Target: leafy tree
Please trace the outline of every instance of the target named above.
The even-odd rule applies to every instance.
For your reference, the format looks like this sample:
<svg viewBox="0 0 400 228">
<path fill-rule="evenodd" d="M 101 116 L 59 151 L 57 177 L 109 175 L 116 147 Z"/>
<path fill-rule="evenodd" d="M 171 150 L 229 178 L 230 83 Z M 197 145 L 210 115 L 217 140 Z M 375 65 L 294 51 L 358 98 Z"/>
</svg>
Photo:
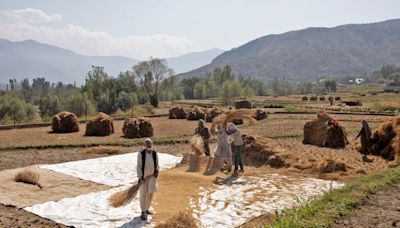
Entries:
<svg viewBox="0 0 400 228">
<path fill-rule="evenodd" d="M 158 107 L 159 100 L 159 96 L 161 92 L 172 85 L 174 80 L 173 73 L 173 69 L 169 68 L 165 59 L 154 58 L 150 58 L 150 59 L 146 61 L 142 61 L 133 66 L 133 71 L 138 79 L 142 87 L 149 97 L 150 103 L 153 107 Z"/>
<path fill-rule="evenodd" d="M 220 94 L 220 97 L 223 103 L 223 104 L 228 105 L 233 103 L 235 97 L 238 97 L 242 95 L 242 91 L 240 83 L 239 83 L 236 81 L 227 81 L 223 83 Z"/>
<path fill-rule="evenodd" d="M 35 114 L 34 107 L 30 104 L 29 104 L 17 97 L 8 95 L 4 95 L 0 96 L 0 121 L 6 124 L 8 120 L 12 120 L 14 124 L 23 122 L 24 121 L 33 119 Z"/>
<path fill-rule="evenodd" d="M 40 98 L 39 107 L 40 112 L 42 117 L 51 116 L 52 116 L 63 110 L 63 107 L 60 100 L 58 96 L 53 94 L 48 94 L 50 95 L 44 95 Z"/>
</svg>

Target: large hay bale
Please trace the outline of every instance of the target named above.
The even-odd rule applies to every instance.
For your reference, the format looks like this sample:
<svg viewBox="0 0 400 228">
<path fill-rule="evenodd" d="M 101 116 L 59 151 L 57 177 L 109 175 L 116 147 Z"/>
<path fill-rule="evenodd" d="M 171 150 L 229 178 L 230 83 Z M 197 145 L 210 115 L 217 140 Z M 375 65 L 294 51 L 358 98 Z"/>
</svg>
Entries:
<svg viewBox="0 0 400 228">
<path fill-rule="evenodd" d="M 262 120 L 267 118 L 267 114 L 264 110 L 258 109 L 257 109 L 253 115 L 253 118 L 257 120 Z"/>
<path fill-rule="evenodd" d="M 113 120 L 110 116 L 102 112 L 99 112 L 94 119 L 91 120 L 87 122 L 85 135 L 88 136 L 106 136 L 114 133 L 114 129 Z"/>
<path fill-rule="evenodd" d="M 129 138 L 133 138 L 152 137 L 153 135 L 153 127 L 151 123 L 145 119 L 143 118 L 129 118 L 124 121 L 123 130 L 124 137 Z"/>
<path fill-rule="evenodd" d="M 322 96 L 318 99 L 321 101 L 325 101 L 325 97 L 323 96 Z"/>
<path fill-rule="evenodd" d="M 340 148 L 344 148 L 348 144 L 347 135 L 343 126 L 332 124 L 330 124 L 331 118 L 325 113 L 321 112 L 317 114 L 317 118 L 306 123 L 304 127 L 304 135 L 303 144 L 309 144 L 323 147 Z"/>
<path fill-rule="evenodd" d="M 79 124 L 77 116 L 73 113 L 65 111 L 58 113 L 52 117 L 52 132 L 55 133 L 63 133 L 78 132 L 79 130 Z"/>
<path fill-rule="evenodd" d="M 352 101 L 354 100 L 350 100 L 348 101 L 343 101 L 344 104 L 348 106 L 362 106 L 362 102 L 358 100 Z"/>
<path fill-rule="evenodd" d="M 184 109 L 182 108 L 184 107 L 174 107 L 169 110 L 169 119 L 186 119 L 186 113 Z"/>
<path fill-rule="evenodd" d="M 244 109 L 242 108 L 251 109 L 252 107 L 252 105 L 250 101 L 246 100 L 241 100 L 243 101 L 239 101 L 235 102 L 235 108 L 238 109 Z"/>
<path fill-rule="evenodd" d="M 337 96 L 335 97 L 335 101 L 337 101 L 341 100 L 341 97 Z"/>
<path fill-rule="evenodd" d="M 302 99 L 304 101 L 308 101 L 308 97 L 307 96 L 303 96 Z"/>
<path fill-rule="evenodd" d="M 396 156 L 400 156 L 400 116 L 397 116 L 387 120 L 379 126 L 379 128 L 373 132 L 371 137 L 372 149 L 372 154 L 380 156 L 387 160 L 394 160 Z"/>
<path fill-rule="evenodd" d="M 205 121 L 208 122 L 212 122 L 214 118 L 221 114 L 225 113 L 224 112 L 222 109 L 216 107 L 206 110 Z"/>
<path fill-rule="evenodd" d="M 187 116 L 186 115 L 187 120 L 196 120 L 205 119 L 206 111 L 203 107 L 195 106 L 190 110 L 188 111 Z"/>
<path fill-rule="evenodd" d="M 318 97 L 316 96 L 311 96 L 310 99 L 310 101 L 317 101 L 318 99 Z"/>
</svg>

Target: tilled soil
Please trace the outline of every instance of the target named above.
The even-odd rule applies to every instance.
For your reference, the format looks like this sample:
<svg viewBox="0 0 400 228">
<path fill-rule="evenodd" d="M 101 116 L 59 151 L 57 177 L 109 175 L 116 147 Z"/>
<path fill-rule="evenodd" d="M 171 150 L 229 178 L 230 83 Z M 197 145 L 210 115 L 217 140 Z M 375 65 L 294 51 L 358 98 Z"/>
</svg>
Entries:
<svg viewBox="0 0 400 228">
<path fill-rule="evenodd" d="M 365 202 L 365 203 L 353 211 L 348 215 L 341 218 L 336 219 L 331 226 L 332 228 L 341 227 L 369 227 L 373 228 L 386 227 L 400 227 L 400 181 L 398 183 L 376 194 L 369 197 Z"/>
</svg>

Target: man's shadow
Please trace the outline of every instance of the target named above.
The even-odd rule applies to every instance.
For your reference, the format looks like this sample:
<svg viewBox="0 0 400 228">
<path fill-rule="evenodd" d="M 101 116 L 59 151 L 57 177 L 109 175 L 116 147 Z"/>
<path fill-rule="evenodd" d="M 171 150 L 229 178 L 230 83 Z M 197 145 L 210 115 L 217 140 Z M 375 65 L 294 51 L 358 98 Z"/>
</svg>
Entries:
<svg viewBox="0 0 400 228">
<path fill-rule="evenodd" d="M 134 217 L 131 221 L 120 226 L 120 228 L 139 228 L 149 226 L 147 225 L 151 224 L 151 220 L 150 218 L 146 221 L 147 220 L 142 220 L 141 221 L 140 216 L 136 216 L 138 217 Z"/>
</svg>

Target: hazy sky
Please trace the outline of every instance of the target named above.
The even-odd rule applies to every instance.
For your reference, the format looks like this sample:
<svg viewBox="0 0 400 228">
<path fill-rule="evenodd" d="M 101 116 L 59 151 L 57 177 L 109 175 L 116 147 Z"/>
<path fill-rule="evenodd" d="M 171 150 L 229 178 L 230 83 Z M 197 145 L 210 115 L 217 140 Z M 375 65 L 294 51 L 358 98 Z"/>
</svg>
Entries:
<svg viewBox="0 0 400 228">
<path fill-rule="evenodd" d="M 331 27 L 342 24 L 375 22 L 391 19 L 400 18 L 400 0 L 335 0 L 329 1 L 315 0 L 215 0 L 67 0 L 0 0 L 0 38 L 15 40 L 32 39 L 70 49 L 81 54 L 94 55 L 121 55 L 141 59 L 151 56 L 158 57 L 167 57 L 176 56 L 193 51 L 199 51 L 212 48 L 230 49 L 241 45 L 261 36 L 310 27 Z"/>
</svg>

